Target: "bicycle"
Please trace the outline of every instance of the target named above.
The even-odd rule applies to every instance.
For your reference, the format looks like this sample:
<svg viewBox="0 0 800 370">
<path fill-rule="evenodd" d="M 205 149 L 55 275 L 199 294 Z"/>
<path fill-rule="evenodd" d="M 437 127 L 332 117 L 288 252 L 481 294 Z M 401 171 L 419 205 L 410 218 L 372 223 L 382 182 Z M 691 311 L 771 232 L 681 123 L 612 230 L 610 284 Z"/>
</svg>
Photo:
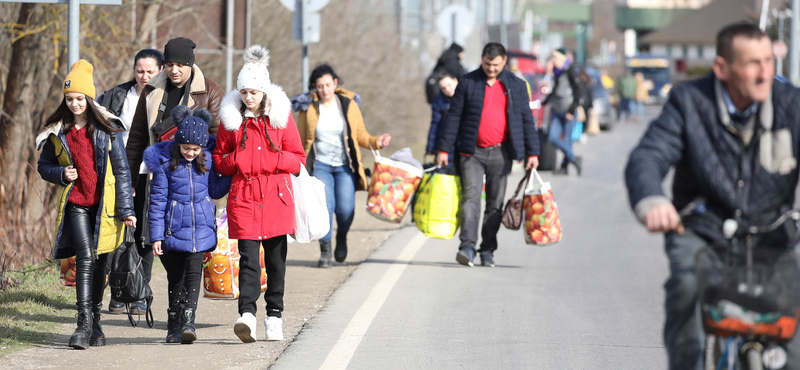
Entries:
<svg viewBox="0 0 800 370">
<path fill-rule="evenodd" d="M 793 210 L 783 214 L 771 224 L 764 226 L 748 226 L 731 219 L 724 221 L 723 232 L 728 241 L 727 245 L 708 245 L 696 253 L 696 273 L 698 285 L 698 296 L 703 326 L 706 334 L 705 369 L 747 370 L 780 369 L 786 365 L 787 359 L 786 344 L 794 337 L 800 317 L 800 250 L 798 246 L 783 248 L 756 245 L 759 236 L 776 230 L 789 221 L 800 227 L 800 211 Z"/>
</svg>

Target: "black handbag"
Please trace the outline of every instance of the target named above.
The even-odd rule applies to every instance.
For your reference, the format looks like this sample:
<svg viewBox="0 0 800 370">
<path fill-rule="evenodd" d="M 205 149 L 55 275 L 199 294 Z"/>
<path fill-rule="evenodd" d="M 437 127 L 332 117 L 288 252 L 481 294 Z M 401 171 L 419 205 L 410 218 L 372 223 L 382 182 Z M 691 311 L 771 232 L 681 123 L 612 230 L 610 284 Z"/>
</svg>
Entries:
<svg viewBox="0 0 800 370">
<path fill-rule="evenodd" d="M 124 241 L 116 250 L 113 256 L 111 267 L 111 271 L 108 277 L 108 284 L 111 289 L 112 298 L 118 302 L 126 303 L 126 307 L 130 323 L 135 327 L 139 324 L 140 318 L 134 321 L 131 311 L 131 304 L 142 300 L 146 301 L 147 306 L 145 317 L 148 326 L 152 328 L 154 324 L 153 315 L 151 306 L 153 298 L 153 294 L 148 281 L 145 277 L 143 263 L 136 246 L 133 235 L 133 228 L 127 227 Z"/>
<path fill-rule="evenodd" d="M 520 181 L 516 190 L 511 198 L 507 202 L 502 213 L 502 224 L 507 228 L 511 230 L 519 230 L 522 222 L 522 212 L 523 200 L 522 198 L 518 199 L 517 197 L 522 189 L 527 185 L 527 181 L 530 176 L 530 170 L 528 170 L 525 177 Z"/>
</svg>

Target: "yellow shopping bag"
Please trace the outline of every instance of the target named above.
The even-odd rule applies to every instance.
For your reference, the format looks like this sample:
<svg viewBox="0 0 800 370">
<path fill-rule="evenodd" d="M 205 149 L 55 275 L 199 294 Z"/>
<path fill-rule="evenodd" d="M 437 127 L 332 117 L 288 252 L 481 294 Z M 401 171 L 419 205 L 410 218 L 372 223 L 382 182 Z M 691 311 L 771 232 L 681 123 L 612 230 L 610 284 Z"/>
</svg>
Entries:
<svg viewBox="0 0 800 370">
<path fill-rule="evenodd" d="M 433 172 L 425 173 L 418 190 L 414 208 L 414 220 L 419 230 L 429 237 L 445 239 L 452 239 L 459 227 L 459 218 L 461 191 L 460 177 L 454 175 L 453 170 L 436 170 Z"/>
</svg>

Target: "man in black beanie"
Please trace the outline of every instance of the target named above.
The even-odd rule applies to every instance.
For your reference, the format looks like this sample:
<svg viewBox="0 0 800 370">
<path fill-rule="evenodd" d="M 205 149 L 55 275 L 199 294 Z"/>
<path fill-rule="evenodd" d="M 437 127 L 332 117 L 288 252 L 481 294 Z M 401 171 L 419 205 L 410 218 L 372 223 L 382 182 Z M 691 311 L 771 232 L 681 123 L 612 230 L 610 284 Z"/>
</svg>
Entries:
<svg viewBox="0 0 800 370">
<path fill-rule="evenodd" d="M 139 174 L 147 174 L 146 170 L 142 163 L 143 154 L 146 148 L 159 141 L 172 140 L 169 135 L 177 126 L 170 123 L 170 113 L 175 106 L 184 105 L 194 109 L 208 109 L 212 114 L 214 122 L 209 122 L 209 134 L 216 134 L 219 123 L 219 109 L 225 92 L 219 85 L 205 76 L 195 62 L 194 50 L 196 45 L 191 39 L 178 37 L 168 41 L 164 49 L 164 70 L 151 79 L 142 91 L 132 121 L 126 151 L 131 171 L 131 180 L 137 197 L 145 191 L 147 178 L 141 177 L 142 184 L 138 186 Z M 178 314 L 179 307 L 168 307 L 168 315 Z M 147 220 L 143 210 L 137 214 L 137 219 Z M 150 240 L 143 240 L 144 244 L 149 244 Z M 142 230 L 148 230 L 146 224 Z"/>
</svg>

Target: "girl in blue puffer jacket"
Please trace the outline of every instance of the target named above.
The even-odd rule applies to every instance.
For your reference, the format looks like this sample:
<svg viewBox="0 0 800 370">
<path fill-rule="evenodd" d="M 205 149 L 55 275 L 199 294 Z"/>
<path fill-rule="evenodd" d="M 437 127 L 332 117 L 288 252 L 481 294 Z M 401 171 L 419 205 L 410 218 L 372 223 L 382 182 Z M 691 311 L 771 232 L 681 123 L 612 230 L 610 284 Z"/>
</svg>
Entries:
<svg viewBox="0 0 800 370">
<path fill-rule="evenodd" d="M 231 177 L 218 175 L 213 169 L 211 155 L 216 139 L 208 133 L 208 122 L 212 121 L 212 114 L 204 109 L 197 110 L 190 117 L 191 110 L 185 106 L 177 106 L 171 112 L 172 122 L 179 122 L 174 141 L 159 143 L 148 148 L 144 154 L 144 161 L 152 176 L 148 219 L 151 243 L 155 255 L 159 256 L 167 273 L 169 298 L 167 343 L 193 343 L 196 339 L 194 323 L 202 275 L 202 261 L 204 252 L 213 250 L 217 244 L 216 221 L 216 207 L 212 200 L 221 198 L 227 193 L 231 183 Z"/>
</svg>

